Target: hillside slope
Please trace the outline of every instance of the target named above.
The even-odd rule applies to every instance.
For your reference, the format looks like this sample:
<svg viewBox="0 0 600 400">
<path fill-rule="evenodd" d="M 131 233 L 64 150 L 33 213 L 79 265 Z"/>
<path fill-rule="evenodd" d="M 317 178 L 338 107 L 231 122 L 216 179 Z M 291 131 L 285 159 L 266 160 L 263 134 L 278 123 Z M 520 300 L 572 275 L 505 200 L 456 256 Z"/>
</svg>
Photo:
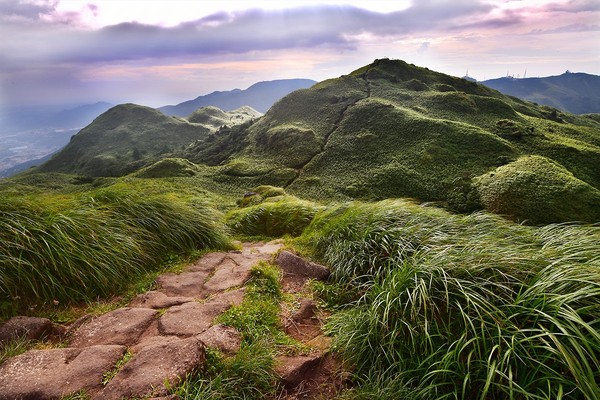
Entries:
<svg viewBox="0 0 600 400">
<path fill-rule="evenodd" d="M 175 151 L 180 151 L 194 141 L 205 138 L 223 125 L 235 125 L 249 121 L 262 115 L 248 106 L 226 113 L 214 107 L 203 108 L 195 111 L 190 117 L 190 121 L 181 118 L 166 116 L 156 109 L 132 104 L 124 104 L 115 107 L 100 116 L 74 136 L 67 146 L 39 168 L 40 172 L 56 172 L 73 173 L 92 176 L 114 176 L 123 175 L 168 155 Z"/>
<path fill-rule="evenodd" d="M 483 81 L 480 83 L 503 93 L 533 102 L 557 108 L 575 114 L 600 113 L 600 76 L 581 73 L 573 73 L 567 72 L 561 75 L 539 78 L 530 78 L 516 79 L 508 77 Z"/>
<path fill-rule="evenodd" d="M 183 102 L 176 105 L 170 105 L 159 108 L 159 110 L 168 115 L 181 116 L 187 116 L 199 108 L 207 106 L 214 106 L 226 111 L 237 109 L 243 106 L 249 106 L 257 110 L 262 113 L 266 112 L 272 105 L 276 101 L 293 91 L 309 87 L 317 82 L 309 79 L 284 79 L 282 80 L 267 81 L 257 83 L 244 90 L 236 89 L 229 91 L 217 91 L 204 96 L 200 96 L 195 99 Z"/>
<path fill-rule="evenodd" d="M 233 129 L 221 132 L 209 141 L 199 141 L 182 155 L 194 162 L 212 165 L 223 164 L 223 173 L 242 182 L 266 183 L 285 187 L 292 193 L 314 199 L 380 199 L 394 197 L 413 197 L 423 201 L 441 201 L 460 211 L 468 211 L 482 207 L 473 179 L 526 155 L 532 154 L 547 157 L 571 172 L 575 178 L 596 189 L 600 186 L 600 124 L 592 118 L 575 116 L 506 96 L 485 86 L 397 61 L 384 59 L 375 62 L 348 75 L 322 82 L 308 89 L 296 91 L 277 102 L 262 118 L 246 129 Z"/>
</svg>

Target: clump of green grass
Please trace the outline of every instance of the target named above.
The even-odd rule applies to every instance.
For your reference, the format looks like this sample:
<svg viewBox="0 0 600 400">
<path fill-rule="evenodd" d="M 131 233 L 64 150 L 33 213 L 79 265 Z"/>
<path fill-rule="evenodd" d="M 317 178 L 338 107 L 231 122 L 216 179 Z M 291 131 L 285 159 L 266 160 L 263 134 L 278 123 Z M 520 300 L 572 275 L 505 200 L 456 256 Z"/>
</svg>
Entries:
<svg viewBox="0 0 600 400">
<path fill-rule="evenodd" d="M 6 360 L 12 357 L 16 356 L 25 352 L 35 346 L 36 342 L 28 339 L 24 337 L 19 337 L 14 339 L 0 344 L 0 365 Z"/>
<path fill-rule="evenodd" d="M 263 235 L 269 237 L 278 237 L 287 234 L 294 236 L 300 235 L 309 224 L 320 207 L 314 203 L 298 199 L 290 196 L 287 196 L 271 202 L 266 202 L 237 210 L 231 211 L 227 216 L 227 225 L 235 232 L 243 235 L 256 236 Z"/>
<path fill-rule="evenodd" d="M 103 374 L 101 383 L 105 386 L 116 376 L 131 359 L 134 355 L 130 351 L 126 351 L 119 360 L 118 359 L 113 368 L 109 371 L 108 371 Z"/>
<path fill-rule="evenodd" d="M 169 193 L 144 195 L 121 184 L 88 192 L 64 195 L 48 193 L 25 196 L 5 196 L 0 201 L 0 246 L 3 250 L 0 256 L 0 300 L 7 302 L 18 301 L 21 307 L 33 302 L 58 300 L 62 303 L 108 296 L 126 287 L 132 278 L 157 267 L 167 254 L 189 252 L 199 248 L 228 248 L 230 244 L 217 213 L 198 199 L 178 196 Z"/>
<path fill-rule="evenodd" d="M 459 216 L 401 201 L 386 201 L 372 204 L 352 203 L 333 208 L 319 215 L 298 241 L 310 248 L 331 267 L 334 282 L 362 291 L 363 295 L 356 307 L 346 308 L 332 316 L 327 325 L 328 332 L 335 335 L 334 345 L 354 365 L 358 383 L 366 388 L 355 392 L 357 398 L 367 393 L 379 393 L 386 398 L 384 385 L 397 388 L 409 398 L 421 399 L 442 398 L 598 398 L 600 394 L 597 372 L 600 364 L 600 228 L 593 226 L 552 225 L 542 228 L 520 226 L 486 214 Z"/>
<path fill-rule="evenodd" d="M 267 343 L 256 342 L 251 344 L 243 343 L 239 351 L 235 356 L 228 358 L 216 351 L 208 349 L 206 362 L 201 370 L 196 374 L 187 378 L 185 382 L 172 391 L 182 400 L 244 399 L 261 399 L 268 398 L 275 393 L 275 384 L 276 380 L 273 370 L 273 353 Z"/>
</svg>

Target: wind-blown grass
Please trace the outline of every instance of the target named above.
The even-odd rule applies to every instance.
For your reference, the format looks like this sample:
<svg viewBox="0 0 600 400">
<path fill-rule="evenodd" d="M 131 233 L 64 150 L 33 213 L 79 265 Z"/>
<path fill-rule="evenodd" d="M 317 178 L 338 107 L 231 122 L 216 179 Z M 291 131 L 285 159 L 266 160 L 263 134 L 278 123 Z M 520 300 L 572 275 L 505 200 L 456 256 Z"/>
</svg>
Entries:
<svg viewBox="0 0 600 400">
<path fill-rule="evenodd" d="M 39 194 L 32 196 L 4 196 L 0 201 L 0 296 L 7 301 L 17 301 L 22 305 L 30 302 L 59 300 L 63 302 L 87 299 L 113 294 L 126 286 L 134 276 L 156 267 L 168 254 L 183 253 L 200 248 L 226 248 L 230 244 L 217 213 L 197 199 L 178 197 L 170 193 L 146 195 L 120 185 L 94 191 L 71 195 Z"/>
<path fill-rule="evenodd" d="M 420 399 L 559 398 L 600 398 L 600 338 L 600 228 L 596 226 L 553 225 L 537 228 L 516 225 L 488 215 L 454 216 L 441 211 L 400 201 L 386 201 L 372 204 L 353 203 L 335 208 L 316 217 L 301 239 L 302 245 L 314 248 L 315 254 L 331 266 L 334 282 L 362 291 L 363 295 L 357 306 L 334 314 L 326 327 L 335 337 L 335 345 L 356 367 L 357 379 L 372 393 L 384 393 L 382 385 L 404 389 L 397 392 L 399 397 Z M 356 399 L 365 394 L 357 389 Z"/>
</svg>

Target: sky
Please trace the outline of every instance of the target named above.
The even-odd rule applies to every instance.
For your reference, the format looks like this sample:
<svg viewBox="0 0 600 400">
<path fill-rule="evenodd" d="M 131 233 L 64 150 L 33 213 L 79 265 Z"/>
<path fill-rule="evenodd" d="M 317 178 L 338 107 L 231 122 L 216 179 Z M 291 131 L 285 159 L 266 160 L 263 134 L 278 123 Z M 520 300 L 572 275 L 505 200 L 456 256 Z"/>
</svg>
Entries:
<svg viewBox="0 0 600 400">
<path fill-rule="evenodd" d="M 291 78 L 310 78 L 318 81 L 346 74 L 379 58 L 399 59 L 455 76 L 468 75 L 481 80 L 511 75 L 515 77 L 559 75 L 567 70 L 600 75 L 600 0 L 432 0 L 306 1 L 111 0 L 0 0 L 0 107 L 48 104 L 80 104 L 106 101 L 114 103 L 131 102 L 155 107 L 177 103 L 217 90 L 243 89 L 258 81 Z"/>
</svg>

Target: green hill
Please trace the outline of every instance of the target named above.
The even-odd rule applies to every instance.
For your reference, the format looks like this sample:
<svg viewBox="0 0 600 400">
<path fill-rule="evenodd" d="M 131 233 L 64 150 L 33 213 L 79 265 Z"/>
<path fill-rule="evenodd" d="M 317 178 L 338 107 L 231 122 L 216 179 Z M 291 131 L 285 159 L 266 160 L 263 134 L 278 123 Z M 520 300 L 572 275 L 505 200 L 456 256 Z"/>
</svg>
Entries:
<svg viewBox="0 0 600 400">
<path fill-rule="evenodd" d="M 68 145 L 40 168 L 41 172 L 60 172 L 96 176 L 120 176 L 136 170 L 141 167 L 169 156 L 173 152 L 180 151 L 195 140 L 206 138 L 223 125 L 237 125 L 262 115 L 248 106 L 229 112 L 224 112 L 215 107 L 207 107 L 197 110 L 186 119 L 167 116 L 155 109 L 133 104 L 124 104 L 112 108 L 97 118 L 89 125 L 72 138 Z"/>
<path fill-rule="evenodd" d="M 196 163 L 229 165 L 238 178 L 285 187 L 292 194 L 313 199 L 360 199 L 375 200 L 393 197 L 412 197 L 422 201 L 443 201 L 460 212 L 481 208 L 480 198 L 473 185 L 473 178 L 489 172 L 524 155 L 540 155 L 552 160 L 589 186 L 599 189 L 600 182 L 600 124 L 592 118 L 575 116 L 506 96 L 483 85 L 435 72 L 399 61 L 381 59 L 348 75 L 322 82 L 310 88 L 294 92 L 280 100 L 259 120 L 246 129 L 233 129 L 222 132 L 211 140 L 199 141 L 182 155 Z M 559 220 L 570 219 L 567 212 Z"/>
</svg>

